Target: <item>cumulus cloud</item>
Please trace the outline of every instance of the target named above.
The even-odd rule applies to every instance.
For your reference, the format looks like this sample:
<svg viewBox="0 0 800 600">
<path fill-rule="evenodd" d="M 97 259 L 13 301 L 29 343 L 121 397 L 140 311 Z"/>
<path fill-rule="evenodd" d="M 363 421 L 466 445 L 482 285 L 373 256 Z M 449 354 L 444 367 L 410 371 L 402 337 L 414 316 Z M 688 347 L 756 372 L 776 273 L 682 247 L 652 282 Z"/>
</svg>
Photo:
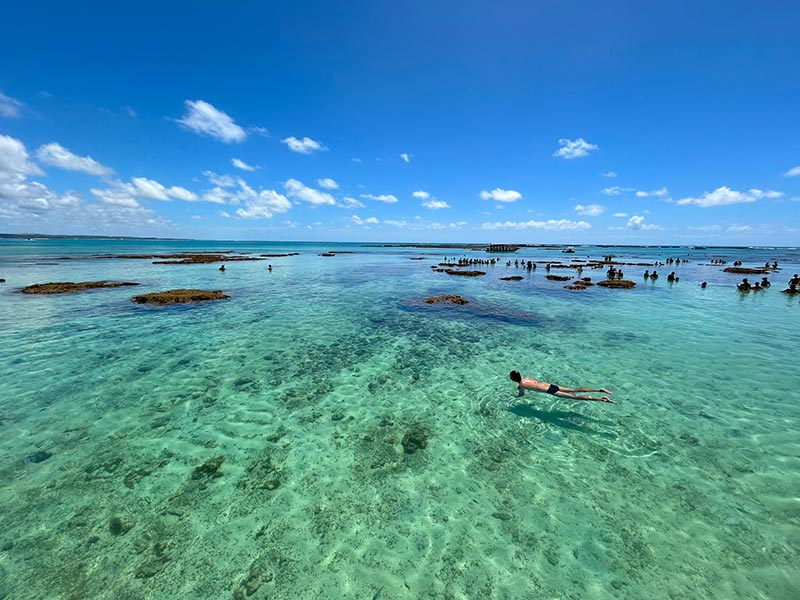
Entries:
<svg viewBox="0 0 800 600">
<path fill-rule="evenodd" d="M 705 225 L 703 226 L 690 226 L 686 229 L 693 231 L 710 232 L 715 232 L 719 231 L 723 228 L 718 225 Z"/>
<path fill-rule="evenodd" d="M 583 221 L 572 221 L 564 219 L 557 220 L 551 219 L 546 221 L 538 221 L 532 220 L 524 222 L 513 222 L 509 221 L 503 222 L 488 222 L 481 225 L 482 229 L 492 230 L 499 229 L 521 229 L 554 230 L 580 230 L 592 228 L 590 223 Z"/>
<path fill-rule="evenodd" d="M 447 208 L 451 208 L 445 201 L 441 201 L 434 198 L 435 199 L 430 199 L 425 201 L 421 203 L 422 206 L 430 209 L 435 210 Z"/>
<path fill-rule="evenodd" d="M 248 187 L 248 191 L 243 200 L 244 207 L 236 210 L 236 215 L 245 219 L 251 219 L 272 218 L 275 214 L 286 213 L 291 207 L 291 202 L 283 195 L 273 190 L 264 190 L 257 193 Z"/>
<path fill-rule="evenodd" d="M 730 226 L 729 226 L 727 230 L 727 231 L 732 232 L 737 232 L 748 231 L 752 230 L 752 227 L 748 225 L 740 225 L 734 224 Z"/>
<path fill-rule="evenodd" d="M 216 173 L 212 171 L 203 171 L 203 175 L 213 184 L 216 186 L 223 187 L 223 188 L 234 187 L 237 185 L 237 178 L 230 175 L 221 175 Z"/>
<path fill-rule="evenodd" d="M 649 197 L 661 197 L 659 198 L 669 197 L 669 193 L 666 187 L 663 187 L 657 190 L 647 191 L 639 190 L 635 192 L 635 195 L 640 198 Z"/>
<path fill-rule="evenodd" d="M 44 175 L 40 168 L 31 161 L 25 145 L 19 140 L 10 136 L 4 135 L 0 135 L 0 176 L 8 181 L 17 180 L 21 180 L 32 175 Z"/>
<path fill-rule="evenodd" d="M 344 197 L 341 203 L 337 205 L 344 208 L 364 208 L 365 206 L 363 203 L 356 199 L 351 197 Z"/>
<path fill-rule="evenodd" d="M 21 116 L 24 105 L 22 102 L 6 95 L 0 92 L 0 116 L 7 118 L 18 118 Z"/>
<path fill-rule="evenodd" d="M 614 217 L 628 217 L 628 213 L 622 212 L 618 212 L 611 215 Z"/>
<path fill-rule="evenodd" d="M 352 218 L 353 222 L 359 225 L 366 226 L 366 225 L 379 224 L 380 222 L 376 217 L 370 217 L 366 219 L 362 219 L 356 215 L 352 215 L 351 220 Z"/>
<path fill-rule="evenodd" d="M 247 136 L 246 132 L 227 114 L 219 110 L 209 103 L 201 100 L 193 101 L 185 100 L 186 114 L 177 122 L 197 133 L 211 137 L 225 143 L 240 142 L 244 141 Z"/>
<path fill-rule="evenodd" d="M 294 152 L 304 154 L 312 154 L 313 152 L 327 150 L 327 148 L 320 142 L 307 137 L 301 139 L 291 136 L 280 141 L 285 144 L 286 144 L 289 149 Z"/>
<path fill-rule="evenodd" d="M 587 142 L 582 138 L 578 138 L 574 140 L 563 138 L 558 140 L 558 142 L 561 147 L 552 155 L 566 159 L 573 159 L 589 155 L 590 151 L 598 149 L 598 146 Z"/>
<path fill-rule="evenodd" d="M 630 217 L 626 226 L 630 229 L 647 231 L 648 230 L 656 230 L 661 229 L 658 225 L 650 224 L 645 224 L 645 216 L 637 216 L 635 215 Z"/>
<path fill-rule="evenodd" d="M 318 185 L 323 188 L 333 190 L 339 188 L 339 184 L 331 178 L 322 178 L 317 180 Z"/>
<path fill-rule="evenodd" d="M 746 192 L 740 192 L 724 186 L 718 188 L 712 192 L 705 192 L 701 197 L 689 197 L 678 200 L 676 204 L 683 205 L 696 205 L 704 208 L 711 207 L 755 202 L 761 199 L 774 199 L 783 196 L 783 193 L 771 190 L 764 191 L 757 189 L 751 189 Z"/>
<path fill-rule="evenodd" d="M 371 200 L 378 201 L 391 204 L 399 202 L 398 201 L 397 197 L 391 194 L 383 194 L 379 195 L 367 194 L 361 194 L 360 197 L 366 199 Z"/>
<path fill-rule="evenodd" d="M 585 205 L 577 204 L 574 209 L 579 215 L 584 216 L 598 216 L 605 211 L 605 207 L 601 205 L 595 204 Z"/>
<path fill-rule="evenodd" d="M 409 163 L 411 162 L 411 159 L 413 155 L 406 153 L 401 153 L 400 156 L 404 162 Z"/>
<path fill-rule="evenodd" d="M 616 186 L 609 187 L 605 188 L 600 192 L 606 195 L 614 196 L 619 195 L 623 193 L 634 191 L 633 188 Z"/>
<path fill-rule="evenodd" d="M 81 157 L 74 154 L 64 147 L 57 143 L 49 143 L 39 147 L 36 153 L 37 157 L 42 163 L 62 169 L 70 171 L 75 171 L 98 176 L 108 176 L 113 172 L 111 168 L 105 166 L 95 160 L 90 156 Z"/>
<path fill-rule="evenodd" d="M 425 200 L 429 198 L 431 195 L 427 192 L 423 190 L 417 190 L 412 193 L 412 197 L 420 199 Z"/>
<path fill-rule="evenodd" d="M 134 207 L 139 206 L 137 199 L 147 199 L 163 201 L 168 201 L 175 199 L 186 201 L 196 201 L 198 196 L 185 188 L 177 186 L 167 187 L 157 181 L 143 177 L 133 177 L 130 183 L 114 181 L 110 187 L 103 189 L 91 189 L 92 194 L 104 203 L 122 206 Z"/>
<path fill-rule="evenodd" d="M 232 165 L 236 168 L 245 171 L 252 172 L 260 169 L 260 166 L 253 166 L 238 158 L 232 158 L 231 161 Z"/>
<path fill-rule="evenodd" d="M 800 176 L 800 166 L 797 166 L 790 169 L 786 172 L 784 174 L 785 177 L 793 177 Z"/>
<path fill-rule="evenodd" d="M 506 190 L 499 188 L 495 188 L 494 190 L 488 191 L 485 190 L 480 193 L 480 197 L 485 200 L 492 200 L 509 203 L 514 202 L 522 198 L 522 194 L 514 190 Z"/>
<path fill-rule="evenodd" d="M 605 177 L 611 178 L 615 178 L 619 175 L 616 172 L 612 171 L 608 171 L 608 172 L 601 174 Z"/>
<path fill-rule="evenodd" d="M 301 181 L 294 179 L 289 179 L 284 183 L 284 187 L 289 197 L 316 205 L 335 205 L 336 201 L 330 194 L 319 191 L 304 185 Z"/>
</svg>

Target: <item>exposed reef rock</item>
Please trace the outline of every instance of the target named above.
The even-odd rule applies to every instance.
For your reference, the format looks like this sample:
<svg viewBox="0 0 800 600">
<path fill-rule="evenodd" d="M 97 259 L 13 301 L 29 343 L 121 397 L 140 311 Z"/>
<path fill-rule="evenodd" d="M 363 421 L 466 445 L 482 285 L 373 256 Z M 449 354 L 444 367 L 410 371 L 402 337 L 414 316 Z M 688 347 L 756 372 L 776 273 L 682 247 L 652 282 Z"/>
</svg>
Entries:
<svg viewBox="0 0 800 600">
<path fill-rule="evenodd" d="M 464 276 L 469 277 L 474 277 L 479 276 L 486 275 L 486 272 L 475 270 L 470 270 L 462 271 L 454 269 L 445 269 L 444 272 L 450 275 Z"/>
<path fill-rule="evenodd" d="M 524 276 L 515 275 L 513 276 L 503 277 L 499 278 L 500 280 L 507 281 L 520 281 L 524 279 Z"/>
<path fill-rule="evenodd" d="M 402 440 L 402 444 L 405 454 L 412 454 L 419 450 L 427 448 L 428 437 L 426 432 L 419 427 L 411 427 L 405 434 Z"/>
<path fill-rule="evenodd" d="M 132 302 L 142 304 L 170 304 L 194 302 L 226 299 L 230 297 L 219 290 L 210 291 L 206 290 L 188 289 L 179 289 L 152 293 L 132 297 Z"/>
<path fill-rule="evenodd" d="M 597 283 L 598 286 L 610 288 L 632 288 L 636 286 L 635 282 L 628 280 L 607 280 L 605 281 L 601 281 Z"/>
<path fill-rule="evenodd" d="M 224 456 L 218 456 L 208 460 L 194 469 L 190 478 L 196 480 L 201 479 L 221 477 L 223 473 L 219 470 L 224 460 Z"/>
<path fill-rule="evenodd" d="M 125 286 L 134 286 L 140 283 L 130 282 L 93 281 L 95 282 L 58 282 L 30 285 L 20 291 L 25 294 L 54 294 L 71 293 L 89 289 L 102 288 L 113 288 Z"/>
<path fill-rule="evenodd" d="M 750 268 L 740 267 L 728 267 L 723 269 L 724 272 L 736 274 L 771 274 L 772 270 L 761 267 Z"/>
<path fill-rule="evenodd" d="M 286 257 L 299 255 L 299 253 L 295 252 L 293 253 L 289 253 L 267 254 L 262 254 L 259 256 L 269 258 Z"/>
<path fill-rule="evenodd" d="M 468 304 L 468 300 L 457 295 L 445 295 L 441 296 L 438 296 L 426 298 L 425 302 L 429 304 L 438 303 L 450 304 L 455 305 L 463 305 Z"/>
<path fill-rule="evenodd" d="M 426 260 L 426 257 L 410 257 L 410 260 L 415 260 L 417 261 L 422 260 Z"/>
<path fill-rule="evenodd" d="M 168 260 L 153 261 L 153 264 L 205 264 L 221 262 L 246 261 L 253 261 L 264 260 L 263 258 L 246 256 L 214 254 L 191 254 L 181 257 L 177 256 Z"/>
<path fill-rule="evenodd" d="M 556 281 L 567 281 L 571 279 L 571 277 L 570 276 L 550 275 L 546 275 L 546 279 Z"/>
<path fill-rule="evenodd" d="M 319 256 L 326 257 L 333 257 L 336 255 L 333 253 L 325 252 L 327 253 L 320 253 Z"/>
<path fill-rule="evenodd" d="M 4 283 L 7 281 L 3 278 L 0 278 L 0 283 Z"/>
</svg>

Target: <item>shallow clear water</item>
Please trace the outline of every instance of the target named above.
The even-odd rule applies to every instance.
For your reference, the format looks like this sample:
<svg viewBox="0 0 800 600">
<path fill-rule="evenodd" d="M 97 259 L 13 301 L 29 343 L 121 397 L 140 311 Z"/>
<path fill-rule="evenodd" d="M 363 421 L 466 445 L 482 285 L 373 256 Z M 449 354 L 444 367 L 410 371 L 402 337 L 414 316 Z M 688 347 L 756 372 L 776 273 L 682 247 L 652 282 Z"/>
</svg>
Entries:
<svg viewBox="0 0 800 600">
<path fill-rule="evenodd" d="M 336 244 L 0 240 L 0 347 L 0 598 L 761 598 L 800 598 L 800 457 L 797 328 L 800 298 L 779 293 L 800 265 L 796 249 L 581 248 L 572 256 L 555 249 L 522 249 L 477 278 L 455 278 L 429 269 L 444 256 L 488 257 L 481 252 Z M 637 289 L 569 291 L 545 277 L 543 265 L 531 274 L 504 265 L 507 259 L 567 260 L 609 254 L 629 263 L 689 256 L 690 264 L 660 267 L 657 283 L 643 281 L 644 266 L 622 267 Z M 97 258 L 101 255 L 200 250 L 301 253 L 260 262 L 229 262 L 223 274 L 214 265 L 154 265 L 148 260 Z M 530 393 L 518 398 L 507 374 L 512 369 L 566 386 L 610 387 L 618 404 L 579 402 Z M 707 264 L 710 258 L 742 259 L 747 267 L 778 259 L 773 288 L 761 293 L 738 294 L 735 276 Z M 134 294 L 184 287 L 225 290 L 230 300 L 193 306 L 153 307 L 130 303 Z M 133 280 L 143 285 L 54 296 L 23 296 L 18 289 L 33 282 Z M 467 306 L 432 306 L 419 302 L 427 296 L 453 293 L 470 299 Z M 192 478 L 196 466 L 224 456 L 217 477 Z M 408 431 L 427 436 L 427 446 L 406 454 L 402 442 Z M 682 279 L 671 286 L 665 279 L 671 269 Z M 523 274 L 524 281 L 500 281 L 507 274 Z M 601 271 L 584 270 L 582 275 L 604 280 Z M 321 258 L 325 250 L 354 252 Z"/>
</svg>

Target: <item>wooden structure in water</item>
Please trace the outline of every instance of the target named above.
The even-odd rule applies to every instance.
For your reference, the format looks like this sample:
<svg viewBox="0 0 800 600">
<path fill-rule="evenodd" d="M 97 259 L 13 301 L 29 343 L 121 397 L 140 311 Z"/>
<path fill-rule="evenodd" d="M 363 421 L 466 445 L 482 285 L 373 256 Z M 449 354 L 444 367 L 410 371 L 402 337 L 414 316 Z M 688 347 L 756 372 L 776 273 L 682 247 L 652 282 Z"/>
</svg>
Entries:
<svg viewBox="0 0 800 600">
<path fill-rule="evenodd" d="M 484 250 L 487 252 L 516 252 L 520 246 L 515 245 L 501 244 L 491 244 Z"/>
</svg>

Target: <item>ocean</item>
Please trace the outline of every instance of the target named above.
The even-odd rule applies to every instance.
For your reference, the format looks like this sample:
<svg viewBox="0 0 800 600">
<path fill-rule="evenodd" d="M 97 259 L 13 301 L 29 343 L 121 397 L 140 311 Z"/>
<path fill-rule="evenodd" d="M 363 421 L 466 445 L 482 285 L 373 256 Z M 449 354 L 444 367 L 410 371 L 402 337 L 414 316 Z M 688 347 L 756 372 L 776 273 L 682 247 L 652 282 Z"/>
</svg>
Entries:
<svg viewBox="0 0 800 600">
<path fill-rule="evenodd" d="M 796 599 L 800 594 L 800 371 L 797 366 L 800 296 L 780 293 L 800 266 L 800 249 L 787 248 L 596 247 L 525 247 L 512 254 L 489 254 L 479 250 L 380 244 L 42 239 L 0 239 L 0 287 L 0 599 L 322 598 L 345 599 L 713 598 Z M 636 288 L 570 290 L 546 277 L 545 263 L 598 259 L 611 254 Z M 571 400 L 529 392 L 520 398 L 508 375 L 511 370 L 562 386 L 610 388 L 616 404 Z M 109 256 L 189 251 L 298 255 L 214 264 L 153 264 L 153 260 Z M 230 299 L 189 305 L 155 306 L 131 303 L 133 295 L 179 288 L 222 290 Z M 21 295 L 21 288 L 38 282 L 131 281 L 141 285 L 57 295 Z M 736 260 L 751 268 L 778 261 L 766 291 L 742 293 L 735 288 L 742 276 L 722 271 Z M 430 268 L 441 262 L 497 258 L 497 264 L 470 266 L 487 274 L 461 278 Z M 466 305 L 426 304 L 426 297 L 459 294 Z M 583 268 L 582 277 L 605 280 L 604 269 Z M 530 272 L 513 261 L 542 261 Z M 550 274 L 577 275 L 576 270 L 554 267 Z M 645 266 L 679 257 L 681 265 Z M 659 280 L 642 278 L 656 267 Z"/>
</svg>

